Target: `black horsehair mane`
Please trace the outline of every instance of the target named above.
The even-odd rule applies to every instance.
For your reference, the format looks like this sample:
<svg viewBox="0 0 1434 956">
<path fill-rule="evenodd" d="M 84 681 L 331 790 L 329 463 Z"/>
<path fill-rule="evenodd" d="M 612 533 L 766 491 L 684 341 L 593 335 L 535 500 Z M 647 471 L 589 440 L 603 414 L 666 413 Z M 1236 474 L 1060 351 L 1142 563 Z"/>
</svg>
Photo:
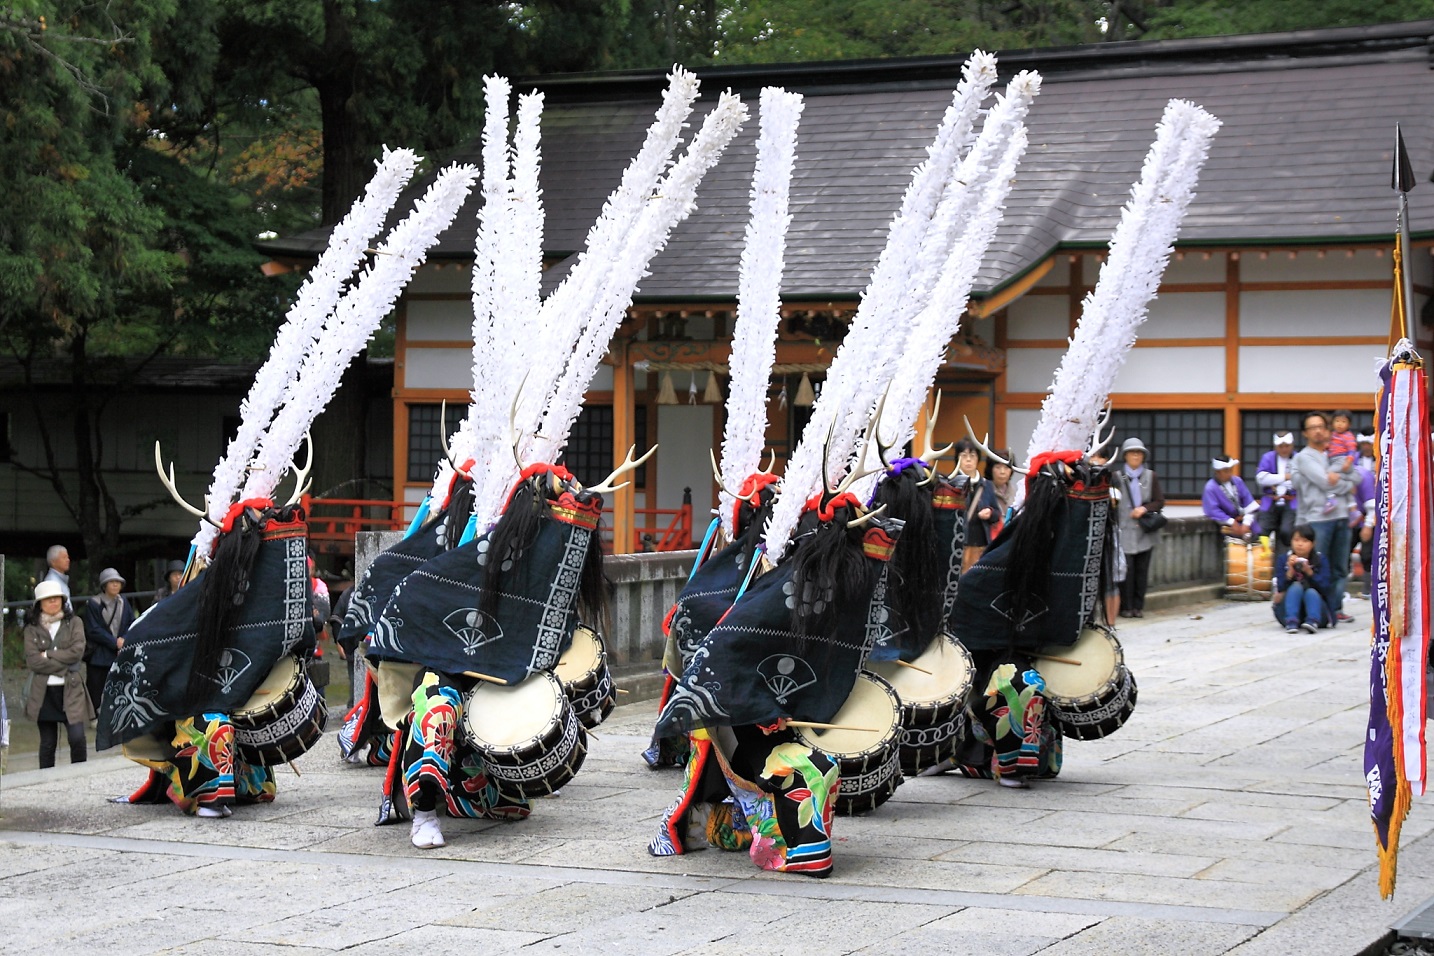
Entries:
<svg viewBox="0 0 1434 956">
<path fill-rule="evenodd" d="M 551 512 L 549 499 L 541 483 L 549 481 L 548 474 L 539 474 L 518 483 L 507 506 L 489 534 L 489 560 L 484 573 L 480 609 L 491 616 L 495 611 L 506 575 L 502 566 L 510 555 L 515 564 L 532 545 L 540 532 L 543 521 Z M 605 618 L 610 585 L 605 576 L 602 549 L 599 542 L 595 541 L 587 553 L 579 585 L 579 612 L 582 619 L 595 629 L 600 629 Z M 594 530 L 595 538 L 599 536 L 599 530 Z"/>
<path fill-rule="evenodd" d="M 938 550 L 932 504 L 934 482 L 924 487 L 918 486 L 922 475 L 913 467 L 907 467 L 899 474 L 881 481 L 876 488 L 872 508 L 887 505 L 886 516 L 902 519 L 905 523 L 891 560 L 891 567 L 899 584 L 889 601 L 909 626 L 916 626 L 921 616 L 916 613 L 924 600 L 930 602 L 940 589 L 942 576 L 938 567 Z"/>
<path fill-rule="evenodd" d="M 230 623 L 245 603 L 251 574 L 262 541 L 264 516 L 255 520 L 247 509 L 235 522 L 234 529 L 219 537 L 213 557 L 202 578 L 197 619 L 197 634 L 193 661 L 185 694 L 185 709 L 198 708 L 213 690 Z"/>
</svg>

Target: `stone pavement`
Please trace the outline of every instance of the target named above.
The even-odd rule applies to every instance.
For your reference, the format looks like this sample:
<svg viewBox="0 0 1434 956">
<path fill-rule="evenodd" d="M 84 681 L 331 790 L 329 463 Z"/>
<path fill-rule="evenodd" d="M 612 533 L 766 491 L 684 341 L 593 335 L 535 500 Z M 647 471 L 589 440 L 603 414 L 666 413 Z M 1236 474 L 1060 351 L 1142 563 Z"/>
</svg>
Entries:
<svg viewBox="0 0 1434 956">
<path fill-rule="evenodd" d="M 416 953 L 840 954 L 844 953 L 975 954 L 1356 954 L 1380 940 L 1388 925 L 1434 893 L 1434 802 L 1417 803 L 1405 828 L 1397 903 L 1379 902 L 1360 762 L 1366 703 L 1367 604 L 1354 607 L 1361 624 L 1315 635 L 1284 635 L 1263 605 L 1213 604 L 1127 622 L 1120 633 L 1140 686 L 1140 703 L 1130 724 L 1104 742 L 1068 742 L 1063 776 L 1021 792 L 949 776 L 909 780 L 886 806 L 864 818 L 836 820 L 836 873 L 827 881 L 759 873 L 743 855 L 711 850 L 666 860 L 649 858 L 644 847 L 679 781 L 677 771 L 650 772 L 638 757 L 651 726 L 652 702 L 623 707 L 604 725 L 578 778 L 521 824 L 445 820 L 446 848 L 422 853 L 409 846 L 406 827 L 373 828 L 380 770 L 340 765 L 331 738 L 301 761 L 302 778 L 281 769 L 279 801 L 218 822 L 186 818 L 171 808 L 115 806 L 102 799 L 137 785 L 140 769 L 108 755 L 80 767 L 9 774 L 0 790 L 0 947 L 5 954 L 353 954 Z"/>
</svg>

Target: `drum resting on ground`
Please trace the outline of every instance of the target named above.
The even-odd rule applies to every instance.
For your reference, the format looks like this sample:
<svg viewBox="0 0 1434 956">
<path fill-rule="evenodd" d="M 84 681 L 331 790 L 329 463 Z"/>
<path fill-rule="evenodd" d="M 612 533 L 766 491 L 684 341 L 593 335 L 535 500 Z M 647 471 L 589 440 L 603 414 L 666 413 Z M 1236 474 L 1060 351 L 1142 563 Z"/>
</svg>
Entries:
<svg viewBox="0 0 1434 956">
<path fill-rule="evenodd" d="M 1129 718 L 1137 702 L 1137 687 L 1133 675 L 1125 666 L 1122 648 L 1113 631 L 1101 626 L 1088 626 L 1074 645 L 1063 647 L 1054 646 L 1037 651 L 1037 669 L 1045 681 L 1047 705 L 1059 720 L 1064 736 L 1080 740 L 1100 739 L 1119 729 Z"/>
<path fill-rule="evenodd" d="M 909 667 L 892 662 L 867 662 L 866 668 L 888 682 L 896 692 L 901 704 L 902 734 L 900 746 L 900 766 L 905 775 L 914 776 L 954 756 L 968 732 L 967 704 L 973 688 L 975 670 L 970 653 L 949 634 L 943 633 L 934 638 L 929 647 Z"/>
<path fill-rule="evenodd" d="M 321 739 L 327 722 L 328 709 L 321 693 L 308 677 L 301 661 L 295 656 L 284 656 L 276 663 L 264 681 L 246 703 L 231 715 L 236 747 L 243 760 L 252 765 L 270 766 L 291 761 L 305 753 Z"/>
<path fill-rule="evenodd" d="M 874 674 L 863 672 L 858 675 L 848 699 L 829 722 L 843 729 L 793 728 L 802 743 L 825 754 L 839 764 L 840 783 L 833 807 L 838 814 L 849 815 L 869 812 L 883 804 L 903 781 L 900 763 L 901 703 L 890 684 Z"/>
<path fill-rule="evenodd" d="M 573 779 L 586 757 L 587 735 L 557 676 L 541 671 L 510 687 L 481 681 L 464 696 L 461 726 L 466 737 L 484 761 L 488 775 L 500 791 L 513 798 L 528 799 L 552 793 Z"/>
</svg>

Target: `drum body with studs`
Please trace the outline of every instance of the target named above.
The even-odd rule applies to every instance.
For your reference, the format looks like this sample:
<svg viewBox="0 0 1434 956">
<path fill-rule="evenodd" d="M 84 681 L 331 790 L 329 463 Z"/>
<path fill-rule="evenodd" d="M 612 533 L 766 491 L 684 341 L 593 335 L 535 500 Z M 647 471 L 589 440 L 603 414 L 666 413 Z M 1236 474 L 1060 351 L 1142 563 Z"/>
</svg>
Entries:
<svg viewBox="0 0 1434 956">
<path fill-rule="evenodd" d="M 867 663 L 866 668 L 886 680 L 896 692 L 901 704 L 903 730 L 900 748 L 901 768 L 905 774 L 913 776 L 954 756 L 968 729 L 967 706 L 973 683 L 975 670 L 969 651 L 948 634 L 942 633 L 933 639 L 928 649 L 907 667 L 892 661 Z"/>
<path fill-rule="evenodd" d="M 308 677 L 299 658 L 287 655 L 280 658 L 264 681 L 246 703 L 231 714 L 236 748 L 241 759 L 252 765 L 270 766 L 294 760 L 315 745 L 322 736 L 327 722 L 328 710 L 322 695 Z"/>
<path fill-rule="evenodd" d="M 874 674 L 863 672 L 858 675 L 848 699 L 829 722 L 844 729 L 793 728 L 801 743 L 825 754 L 838 763 L 840 778 L 838 793 L 834 801 L 834 810 L 844 816 L 872 811 L 886 801 L 903 781 L 900 763 L 901 703 L 891 685 Z"/>
<path fill-rule="evenodd" d="M 570 647 L 559 659 L 554 670 L 583 725 L 588 728 L 596 728 L 615 708 L 616 691 L 609 671 L 604 643 L 600 635 L 582 624 L 575 629 Z"/>
<path fill-rule="evenodd" d="M 1087 626 L 1074 645 L 1061 647 L 1054 646 L 1037 651 L 1036 667 L 1046 683 L 1045 693 L 1047 705 L 1059 720 L 1065 737 L 1082 740 L 1100 739 L 1119 729 L 1128 720 L 1137 702 L 1136 680 L 1125 665 L 1121 646 L 1113 631 L 1099 626 Z"/>
<path fill-rule="evenodd" d="M 1227 596 L 1244 600 L 1269 600 L 1273 586 L 1273 555 L 1270 548 L 1259 542 L 1244 542 L 1231 540 L 1226 543 L 1227 555 Z"/>
<path fill-rule="evenodd" d="M 586 734 L 559 680 L 549 672 L 534 673 L 518 684 L 508 686 L 480 681 L 464 697 L 461 727 L 466 738 L 483 759 L 487 773 L 499 790 L 514 798 L 527 799 L 552 793 L 571 780 L 583 763 L 586 753 Z"/>
</svg>

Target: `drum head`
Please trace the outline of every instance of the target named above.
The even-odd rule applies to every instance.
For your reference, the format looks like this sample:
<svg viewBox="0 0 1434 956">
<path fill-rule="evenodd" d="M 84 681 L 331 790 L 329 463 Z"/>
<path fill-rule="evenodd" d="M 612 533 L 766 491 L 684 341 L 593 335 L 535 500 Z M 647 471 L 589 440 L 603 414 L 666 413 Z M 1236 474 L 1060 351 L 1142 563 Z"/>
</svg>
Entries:
<svg viewBox="0 0 1434 956">
<path fill-rule="evenodd" d="M 580 625 L 575 629 L 570 647 L 559 659 L 553 672 L 563 684 L 573 684 L 597 669 L 602 655 L 602 649 L 596 634 L 589 628 Z"/>
<path fill-rule="evenodd" d="M 1055 646 L 1040 649 L 1036 653 L 1082 661 L 1080 665 L 1071 664 L 1039 657 L 1035 662 L 1037 669 L 1045 681 L 1047 697 L 1072 700 L 1089 697 L 1119 679 L 1119 672 L 1123 666 L 1123 655 L 1119 643 L 1114 634 L 1098 627 L 1086 627 L 1075 644 L 1067 647 Z"/>
<path fill-rule="evenodd" d="M 286 691 L 299 681 L 301 663 L 291 655 L 285 655 L 278 660 L 264 680 L 245 704 L 235 710 L 232 716 L 240 717 L 264 711 L 282 699 Z"/>
<path fill-rule="evenodd" d="M 495 748 L 507 748 L 533 739 L 558 722 L 567 699 L 561 685 L 553 675 L 545 672 L 531 675 L 518 684 L 509 686 L 480 682 L 464 699 L 464 724 L 474 743 Z"/>
<path fill-rule="evenodd" d="M 964 699 L 974 679 L 974 666 L 969 652 L 950 635 L 943 633 L 936 637 L 925 652 L 912 662 L 913 667 L 905 667 L 891 661 L 868 662 L 866 668 L 889 682 L 904 704 L 934 703 L 955 699 Z"/>
<path fill-rule="evenodd" d="M 832 757 L 864 754 L 880 749 L 900 732 L 900 703 L 895 692 L 887 682 L 873 674 L 859 673 L 851 693 L 839 711 L 827 722 L 861 729 L 826 730 L 811 728 L 796 728 L 797 735 L 804 743 Z"/>
</svg>

